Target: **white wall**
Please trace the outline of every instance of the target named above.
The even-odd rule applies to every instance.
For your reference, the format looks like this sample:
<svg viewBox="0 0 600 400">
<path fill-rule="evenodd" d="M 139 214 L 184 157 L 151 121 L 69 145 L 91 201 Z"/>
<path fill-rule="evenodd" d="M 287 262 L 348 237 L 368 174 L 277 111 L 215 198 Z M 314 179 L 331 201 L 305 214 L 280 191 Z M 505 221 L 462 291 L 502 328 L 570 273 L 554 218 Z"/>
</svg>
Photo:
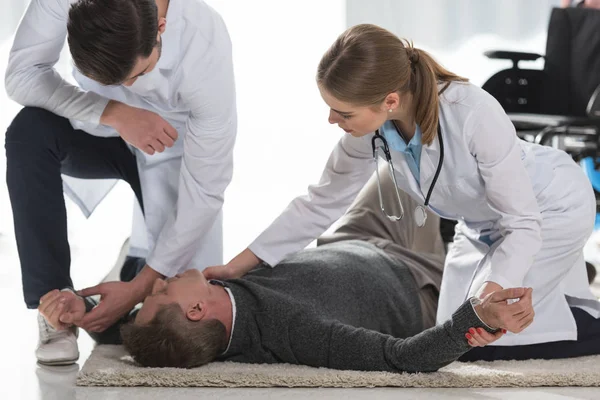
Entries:
<svg viewBox="0 0 600 400">
<path fill-rule="evenodd" d="M 1 0 L 2 7 L 0 15 L 0 42 L 4 41 L 12 35 L 25 8 L 29 2 L 29 0 Z"/>
<path fill-rule="evenodd" d="M 208 0 L 223 16 L 228 25 L 234 45 L 234 57 L 238 99 L 239 123 L 238 138 L 235 153 L 235 166 L 233 182 L 226 193 L 225 218 L 225 260 L 229 259 L 245 248 L 287 205 L 295 196 L 304 193 L 308 185 L 317 181 L 329 154 L 343 132 L 327 124 L 328 110 L 321 99 L 314 80 L 318 63 L 323 53 L 345 28 L 345 0 L 306 0 L 299 2 L 271 0 L 248 1 L 244 0 Z"/>
<path fill-rule="evenodd" d="M 500 49 L 535 52 L 544 55 L 547 29 L 551 8 L 560 4 L 560 0 L 368 0 L 347 0 L 347 20 L 349 26 L 361 23 L 371 23 L 379 25 L 393 32 L 399 36 L 413 40 L 416 46 L 431 52 L 436 59 L 453 72 L 471 79 L 475 84 L 482 85 L 494 72 L 512 65 L 508 61 L 488 60 L 482 53 L 487 50 Z M 541 68 L 543 60 L 527 64 L 529 68 Z"/>
</svg>

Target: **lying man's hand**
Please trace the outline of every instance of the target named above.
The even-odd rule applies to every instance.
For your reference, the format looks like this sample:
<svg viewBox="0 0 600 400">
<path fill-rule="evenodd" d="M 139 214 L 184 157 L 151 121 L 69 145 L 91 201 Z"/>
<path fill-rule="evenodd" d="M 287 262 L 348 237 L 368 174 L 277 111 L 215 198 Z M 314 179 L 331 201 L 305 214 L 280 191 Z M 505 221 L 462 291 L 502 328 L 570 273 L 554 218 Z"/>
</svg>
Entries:
<svg viewBox="0 0 600 400">
<path fill-rule="evenodd" d="M 511 288 L 491 293 L 484 297 L 479 304 L 475 306 L 475 310 L 482 321 L 490 327 L 494 329 L 502 328 L 514 333 L 519 333 L 532 323 L 535 315 L 532 304 L 532 288 Z M 517 299 L 519 300 L 509 304 L 508 300 Z"/>
<path fill-rule="evenodd" d="M 86 310 L 84 300 L 80 297 L 70 291 L 64 291 L 54 290 L 44 295 L 40 300 L 38 310 L 53 328 L 57 330 L 66 330 L 73 325 L 77 325 L 81 320 L 85 314 Z"/>
</svg>

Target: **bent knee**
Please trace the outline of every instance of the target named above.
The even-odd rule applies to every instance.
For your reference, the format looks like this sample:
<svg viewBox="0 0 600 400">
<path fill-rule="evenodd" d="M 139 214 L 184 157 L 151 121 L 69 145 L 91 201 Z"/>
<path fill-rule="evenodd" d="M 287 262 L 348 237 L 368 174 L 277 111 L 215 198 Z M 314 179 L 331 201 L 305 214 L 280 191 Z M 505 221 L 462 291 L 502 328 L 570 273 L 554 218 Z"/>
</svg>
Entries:
<svg viewBox="0 0 600 400">
<path fill-rule="evenodd" d="M 17 142 L 30 144 L 43 143 L 70 126 L 69 121 L 65 118 L 44 109 L 35 107 L 24 107 L 15 117 L 9 126 L 6 132 L 6 143 Z M 8 145 L 6 150 L 9 151 Z"/>
</svg>

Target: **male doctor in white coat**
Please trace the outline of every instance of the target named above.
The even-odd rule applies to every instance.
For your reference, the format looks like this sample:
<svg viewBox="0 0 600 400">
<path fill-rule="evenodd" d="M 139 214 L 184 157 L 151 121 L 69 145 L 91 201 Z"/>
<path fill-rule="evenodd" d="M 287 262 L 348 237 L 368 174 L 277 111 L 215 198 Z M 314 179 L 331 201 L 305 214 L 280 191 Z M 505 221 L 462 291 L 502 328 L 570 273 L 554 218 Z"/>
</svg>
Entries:
<svg viewBox="0 0 600 400">
<path fill-rule="evenodd" d="M 100 294 L 102 301 L 84 322 L 87 330 L 102 331 L 144 298 L 157 277 L 171 276 L 190 267 L 201 268 L 222 262 L 222 208 L 225 190 L 232 177 L 232 155 L 236 136 L 237 122 L 231 43 L 225 24 L 219 15 L 201 0 L 32 0 L 17 31 L 6 74 L 6 89 L 10 97 L 25 107 L 12 122 L 6 134 L 7 177 L 23 279 L 24 298 L 28 308 L 36 309 L 42 295 L 51 290 L 72 288 L 63 187 L 88 216 L 119 178 L 130 184 L 143 211 L 146 232 L 135 256 L 145 257 L 146 264 L 131 282 L 109 282 L 83 291 L 83 295 Z M 56 332 L 39 316 L 40 342 L 36 354 L 39 362 L 49 364 L 70 364 L 79 358 L 75 331 Z M 54 69 L 66 36 L 75 66 L 74 77 L 79 87 L 68 84 Z"/>
</svg>

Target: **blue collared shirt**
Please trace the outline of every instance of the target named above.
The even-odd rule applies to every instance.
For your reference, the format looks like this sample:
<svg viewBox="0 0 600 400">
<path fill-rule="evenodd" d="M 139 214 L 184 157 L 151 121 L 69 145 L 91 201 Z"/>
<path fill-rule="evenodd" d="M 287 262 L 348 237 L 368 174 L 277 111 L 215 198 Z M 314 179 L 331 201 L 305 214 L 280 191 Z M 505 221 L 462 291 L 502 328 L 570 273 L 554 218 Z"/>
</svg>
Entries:
<svg viewBox="0 0 600 400">
<path fill-rule="evenodd" d="M 404 140 L 397 131 L 392 121 L 386 121 L 379 131 L 385 138 L 390 149 L 404 154 L 409 167 L 418 184 L 420 185 L 420 162 L 422 147 L 421 139 L 422 135 L 421 130 L 418 124 L 416 124 L 416 132 L 407 145 Z"/>
</svg>

